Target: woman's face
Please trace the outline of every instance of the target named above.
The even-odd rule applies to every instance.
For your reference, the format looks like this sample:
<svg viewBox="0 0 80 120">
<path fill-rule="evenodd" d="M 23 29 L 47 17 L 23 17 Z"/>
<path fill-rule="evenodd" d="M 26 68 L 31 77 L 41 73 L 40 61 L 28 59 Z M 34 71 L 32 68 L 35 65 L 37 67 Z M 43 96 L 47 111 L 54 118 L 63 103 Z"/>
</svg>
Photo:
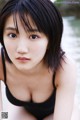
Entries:
<svg viewBox="0 0 80 120">
<path fill-rule="evenodd" d="M 9 57 L 15 66 L 20 70 L 26 71 L 33 70 L 38 67 L 43 66 L 43 58 L 46 52 L 48 44 L 48 38 L 43 33 L 39 32 L 37 28 L 33 23 L 30 17 L 29 16 L 29 21 L 33 29 L 32 31 L 28 30 L 27 32 L 25 31 L 23 26 L 20 21 L 18 16 L 17 14 L 17 19 L 18 33 L 16 30 L 15 25 L 13 19 L 13 15 L 11 15 L 6 21 L 3 34 L 3 39 L 6 50 Z"/>
</svg>

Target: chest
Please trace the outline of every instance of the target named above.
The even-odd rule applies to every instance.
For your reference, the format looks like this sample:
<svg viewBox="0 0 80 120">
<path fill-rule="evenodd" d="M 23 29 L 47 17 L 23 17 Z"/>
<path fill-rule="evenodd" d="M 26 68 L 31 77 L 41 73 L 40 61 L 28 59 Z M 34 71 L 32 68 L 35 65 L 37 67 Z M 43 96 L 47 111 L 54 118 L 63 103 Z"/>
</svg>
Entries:
<svg viewBox="0 0 80 120">
<path fill-rule="evenodd" d="M 30 101 L 32 99 L 33 101 L 38 103 L 41 102 L 45 101 L 52 93 L 54 88 L 53 87 L 53 76 L 49 74 L 47 74 L 43 76 L 28 77 L 28 76 L 21 74 L 12 67 L 14 66 L 10 67 L 12 66 L 8 67 L 10 66 L 6 67 L 7 70 L 6 75 L 6 82 L 9 89 L 12 95 L 16 98 L 23 101 Z"/>
</svg>

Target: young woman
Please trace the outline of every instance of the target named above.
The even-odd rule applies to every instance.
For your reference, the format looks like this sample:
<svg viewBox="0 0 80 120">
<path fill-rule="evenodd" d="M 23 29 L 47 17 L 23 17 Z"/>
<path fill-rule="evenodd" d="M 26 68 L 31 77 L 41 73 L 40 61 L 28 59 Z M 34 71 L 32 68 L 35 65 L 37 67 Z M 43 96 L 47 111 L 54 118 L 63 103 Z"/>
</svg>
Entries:
<svg viewBox="0 0 80 120">
<path fill-rule="evenodd" d="M 16 119 L 21 120 L 45 120 L 49 119 L 54 120 L 71 120 L 74 98 L 76 78 L 75 66 L 73 62 L 69 60 L 65 53 L 61 48 L 61 41 L 63 29 L 63 24 L 61 16 L 59 12 L 52 2 L 49 0 L 9 0 L 6 5 L 5 5 L 1 11 L 0 16 L 0 41 L 2 45 L 0 57 L 0 79 L 5 83 L 6 89 L 5 87 L 6 95 L 10 103 L 8 106 L 9 116 L 8 116 L 10 120 Z M 10 116 L 11 111 L 12 113 L 12 119 Z"/>
</svg>

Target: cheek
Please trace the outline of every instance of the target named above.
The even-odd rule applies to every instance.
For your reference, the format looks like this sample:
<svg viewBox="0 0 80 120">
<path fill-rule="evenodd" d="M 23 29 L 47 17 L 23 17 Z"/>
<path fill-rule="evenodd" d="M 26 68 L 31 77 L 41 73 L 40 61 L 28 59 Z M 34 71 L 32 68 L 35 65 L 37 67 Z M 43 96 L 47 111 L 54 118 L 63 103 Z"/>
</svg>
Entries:
<svg viewBox="0 0 80 120">
<path fill-rule="evenodd" d="M 43 56 L 46 52 L 47 47 L 47 43 L 43 42 L 44 43 L 36 44 L 36 47 L 35 45 L 32 51 L 33 52 L 35 53 L 33 54 L 34 56 L 34 54 L 38 56 L 42 55 Z"/>
<path fill-rule="evenodd" d="M 8 39 L 4 40 L 4 44 L 7 52 L 9 55 L 14 53 L 15 46 L 16 45 L 12 44 L 13 43 L 6 40 Z"/>
</svg>

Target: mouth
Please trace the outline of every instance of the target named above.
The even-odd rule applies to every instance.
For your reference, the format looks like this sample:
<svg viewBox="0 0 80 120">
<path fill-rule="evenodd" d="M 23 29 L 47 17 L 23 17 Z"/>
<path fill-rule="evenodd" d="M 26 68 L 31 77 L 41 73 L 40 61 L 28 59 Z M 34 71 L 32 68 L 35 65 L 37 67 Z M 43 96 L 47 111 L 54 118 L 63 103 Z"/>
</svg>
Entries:
<svg viewBox="0 0 80 120">
<path fill-rule="evenodd" d="M 19 57 L 15 59 L 19 60 L 17 61 L 25 62 L 30 60 L 30 58 L 23 57 Z"/>
</svg>

